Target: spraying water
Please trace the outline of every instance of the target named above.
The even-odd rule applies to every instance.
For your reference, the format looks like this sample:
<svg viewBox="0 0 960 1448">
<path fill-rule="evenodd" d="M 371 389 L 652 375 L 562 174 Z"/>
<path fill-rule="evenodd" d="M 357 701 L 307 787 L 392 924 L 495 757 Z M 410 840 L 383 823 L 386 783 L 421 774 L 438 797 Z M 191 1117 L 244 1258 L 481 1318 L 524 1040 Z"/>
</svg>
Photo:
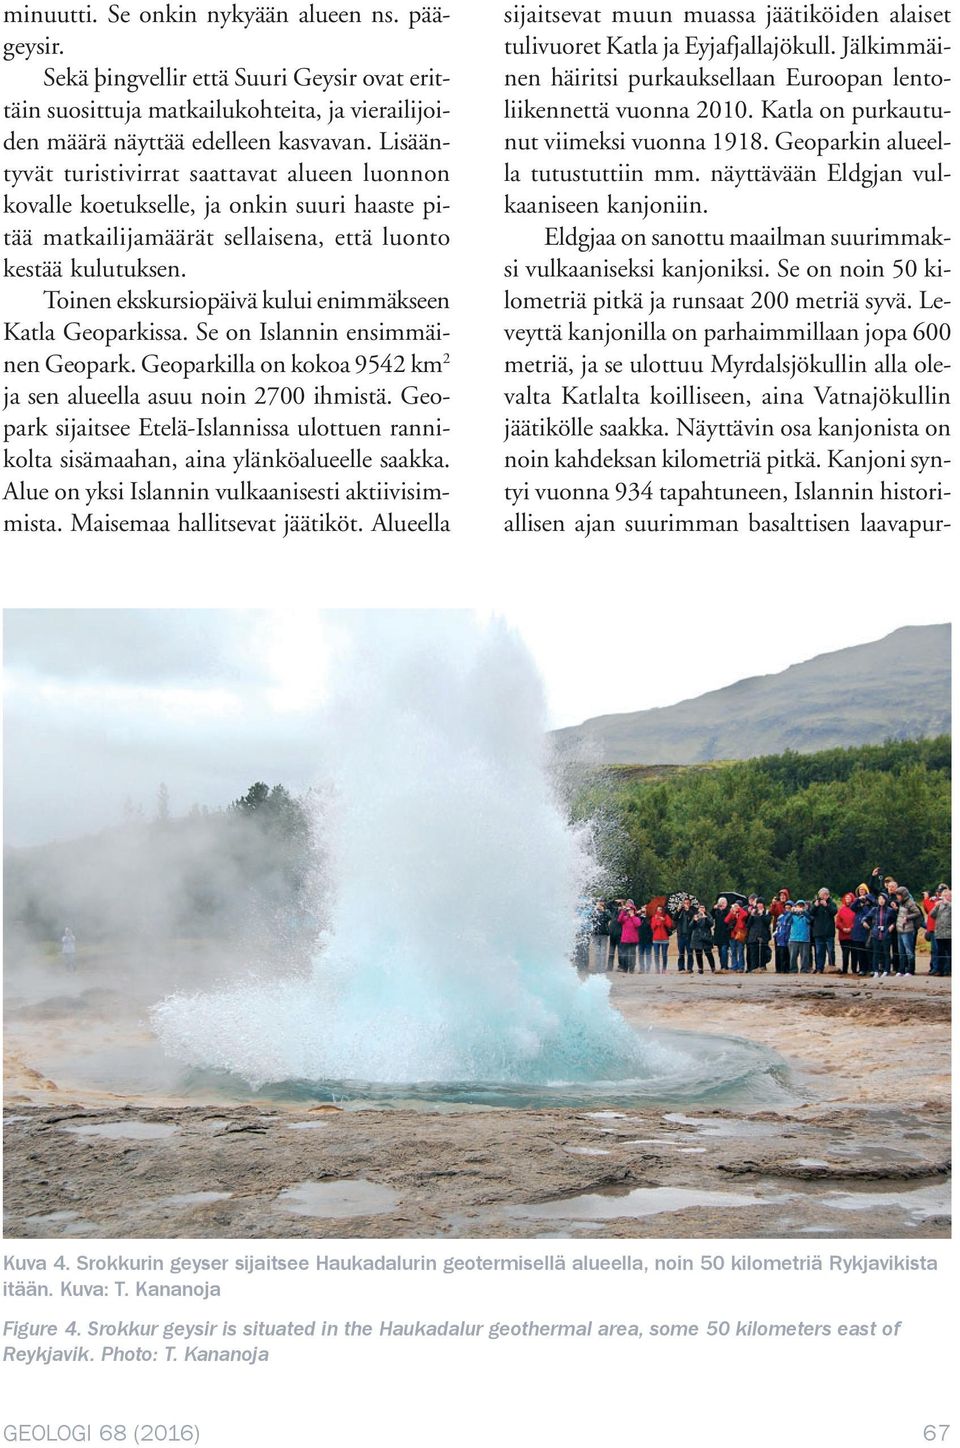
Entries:
<svg viewBox="0 0 960 1448">
<path fill-rule="evenodd" d="M 279 1082 L 447 1086 L 684 1081 L 693 1076 L 690 1047 L 668 1033 L 636 1033 L 610 1004 L 608 982 L 598 975 L 581 980 L 570 964 L 578 901 L 590 862 L 585 837 L 569 826 L 546 771 L 544 703 L 537 673 L 520 641 L 503 624 L 482 625 L 466 614 L 368 615 L 355 623 L 353 645 L 317 748 L 333 784 L 325 794 L 324 833 L 335 882 L 330 928 L 308 979 L 242 984 L 204 995 L 171 997 L 154 1010 L 154 1025 L 166 1052 L 190 1066 L 229 1072 L 255 1087 Z"/>
</svg>

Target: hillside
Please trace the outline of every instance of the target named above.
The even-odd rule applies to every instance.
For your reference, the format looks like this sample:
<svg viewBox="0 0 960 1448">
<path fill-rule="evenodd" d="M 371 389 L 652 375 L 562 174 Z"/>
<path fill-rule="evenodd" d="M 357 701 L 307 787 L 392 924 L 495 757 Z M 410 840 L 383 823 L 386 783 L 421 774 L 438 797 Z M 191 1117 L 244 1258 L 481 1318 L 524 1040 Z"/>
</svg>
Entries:
<svg viewBox="0 0 960 1448">
<path fill-rule="evenodd" d="M 667 707 L 595 717 L 577 726 L 555 731 L 552 736 L 562 757 L 598 764 L 655 763 L 688 764 L 720 759 L 742 759 L 794 750 L 802 753 L 900 739 L 928 737 L 950 732 L 950 624 L 905 627 L 877 641 L 823 654 L 773 674 L 746 678 L 728 686 Z"/>
</svg>

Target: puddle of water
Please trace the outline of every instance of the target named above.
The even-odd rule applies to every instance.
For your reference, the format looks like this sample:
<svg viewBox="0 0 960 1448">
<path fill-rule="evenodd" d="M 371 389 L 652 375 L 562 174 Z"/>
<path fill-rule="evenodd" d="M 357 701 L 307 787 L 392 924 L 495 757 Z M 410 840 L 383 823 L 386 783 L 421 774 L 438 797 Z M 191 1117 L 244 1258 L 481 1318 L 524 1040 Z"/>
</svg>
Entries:
<svg viewBox="0 0 960 1448">
<path fill-rule="evenodd" d="M 567 1146 L 562 1149 L 569 1154 L 594 1157 L 601 1156 L 605 1156 L 611 1154 L 607 1149 L 578 1146 Z"/>
<path fill-rule="evenodd" d="M 726 1138 L 759 1137 L 766 1137 L 785 1134 L 780 1124 L 775 1122 L 755 1122 L 748 1119 L 729 1119 L 710 1117 L 692 1117 L 679 1113 L 668 1113 L 663 1116 L 663 1120 L 672 1124 L 690 1126 L 707 1135 Z"/>
<path fill-rule="evenodd" d="M 672 1149 L 684 1154 L 702 1154 L 706 1152 L 706 1148 L 679 1144 L 687 1138 L 677 1138 L 671 1134 L 655 1138 L 644 1138 L 627 1140 L 623 1144 L 627 1146 L 636 1145 L 652 1145 L 667 1149 Z"/>
<path fill-rule="evenodd" d="M 586 1119 L 605 1120 L 624 1120 L 628 1119 L 625 1113 L 608 1110 L 589 1112 L 584 1114 Z"/>
<path fill-rule="evenodd" d="M 114 1139 L 149 1140 L 165 1138 L 178 1133 L 179 1127 L 171 1124 L 139 1122 L 132 1121 L 61 1126 L 61 1130 L 80 1136 Z"/>
<path fill-rule="evenodd" d="M 3 1118 L 3 1126 L 27 1121 L 31 1118 L 25 1115 L 8 1115 Z"/>
<path fill-rule="evenodd" d="M 290 1123 L 287 1129 L 296 1130 L 312 1130 L 326 1128 L 326 1123 L 321 1121 L 312 1121 L 310 1122 L 304 1122 Z"/>
<path fill-rule="evenodd" d="M 583 1235 L 593 1231 L 600 1231 L 603 1225 L 601 1222 L 584 1220 L 573 1223 L 565 1224 L 563 1231 L 535 1233 L 533 1240 L 562 1240 Z"/>
<path fill-rule="evenodd" d="M 623 1140 L 622 1144 L 626 1146 L 641 1145 L 651 1145 L 663 1148 L 670 1148 L 675 1147 L 685 1138 L 677 1138 L 670 1135 L 665 1135 L 654 1138 L 636 1138 Z"/>
<path fill-rule="evenodd" d="M 33 1229 L 58 1228 L 57 1235 L 67 1236 L 78 1235 L 100 1234 L 101 1230 L 97 1224 L 80 1218 L 77 1212 L 65 1210 L 42 1215 L 31 1216 L 25 1219 L 26 1224 Z"/>
<path fill-rule="evenodd" d="M 617 1218 L 639 1218 L 696 1207 L 704 1208 L 717 1207 L 731 1208 L 769 1204 L 788 1199 L 784 1197 L 767 1198 L 751 1195 L 669 1187 L 634 1188 L 624 1193 L 597 1193 L 543 1203 L 505 1207 L 504 1213 L 507 1217 L 524 1220 L 546 1220 L 587 1219 L 593 1222 L 605 1221 Z"/>
<path fill-rule="evenodd" d="M 848 1159 L 867 1156 L 872 1159 L 895 1161 L 906 1159 L 912 1159 L 914 1155 L 912 1151 L 887 1145 L 870 1142 L 862 1143 L 847 1141 L 830 1141 L 830 1149 L 837 1158 Z"/>
<path fill-rule="evenodd" d="M 898 1192 L 881 1193 L 871 1192 L 828 1193 L 822 1198 L 823 1206 L 840 1211 L 873 1211 L 879 1208 L 898 1208 L 915 1220 L 949 1214 L 951 1205 L 949 1184 L 943 1184 Z"/>
<path fill-rule="evenodd" d="M 394 1210 L 399 1202 L 399 1195 L 385 1186 L 362 1179 L 318 1183 L 307 1181 L 282 1190 L 276 1199 L 276 1204 L 283 1210 L 294 1214 L 325 1218 L 343 1218 L 385 1214 Z"/>
<path fill-rule="evenodd" d="M 797 1166 L 807 1168 L 829 1169 L 832 1164 L 822 1160 L 807 1158 L 798 1158 L 792 1160 L 789 1165 Z"/>
<path fill-rule="evenodd" d="M 187 1206 L 225 1200 L 231 1197 L 233 1193 L 218 1191 L 200 1191 L 192 1193 L 175 1194 L 162 1200 L 162 1205 Z"/>
</svg>

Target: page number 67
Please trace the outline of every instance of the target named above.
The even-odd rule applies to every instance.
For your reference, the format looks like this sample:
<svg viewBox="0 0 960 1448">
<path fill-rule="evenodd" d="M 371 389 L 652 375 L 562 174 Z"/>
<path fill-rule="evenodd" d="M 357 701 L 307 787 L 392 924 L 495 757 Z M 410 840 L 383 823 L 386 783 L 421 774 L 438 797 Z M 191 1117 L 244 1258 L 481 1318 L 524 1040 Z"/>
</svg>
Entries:
<svg viewBox="0 0 960 1448">
<path fill-rule="evenodd" d="M 926 1442 L 944 1442 L 947 1437 L 950 1425 L 946 1424 L 929 1424 L 923 1427 L 923 1437 Z"/>
</svg>

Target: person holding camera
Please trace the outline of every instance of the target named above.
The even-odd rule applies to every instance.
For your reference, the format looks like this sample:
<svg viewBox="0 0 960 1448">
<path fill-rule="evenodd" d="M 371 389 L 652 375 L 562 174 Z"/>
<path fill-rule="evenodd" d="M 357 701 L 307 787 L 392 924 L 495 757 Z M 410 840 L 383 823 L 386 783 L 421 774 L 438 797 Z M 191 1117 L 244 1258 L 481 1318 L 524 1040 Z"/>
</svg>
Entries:
<svg viewBox="0 0 960 1448">
<path fill-rule="evenodd" d="M 699 973 L 704 973 L 704 958 L 705 956 L 711 972 L 715 972 L 715 967 L 712 947 L 714 942 L 713 921 L 705 906 L 699 905 L 690 928 L 690 941 L 696 960 Z"/>
<path fill-rule="evenodd" d="M 729 906 L 726 896 L 720 896 L 711 912 L 713 924 L 713 938 L 717 949 L 719 962 L 719 968 L 722 973 L 727 970 L 730 950 L 730 930 L 727 920 L 729 913 Z"/>
<path fill-rule="evenodd" d="M 731 959 L 730 970 L 738 972 L 744 970 L 748 912 L 739 902 L 735 902 L 726 917 L 725 922 L 730 933 Z"/>
<path fill-rule="evenodd" d="M 815 971 L 823 974 L 827 961 L 833 967 L 835 963 L 834 942 L 835 938 L 837 907 L 833 901 L 827 888 L 823 887 L 818 892 L 817 897 L 810 910 L 811 926 L 811 935 L 813 946 Z"/>
<path fill-rule="evenodd" d="M 663 905 L 658 905 L 655 910 L 650 920 L 652 936 L 652 948 L 655 973 L 667 973 L 667 957 L 670 933 L 673 927 L 673 921 Z"/>
<path fill-rule="evenodd" d="M 694 955 L 691 939 L 691 931 L 695 915 L 695 909 L 689 896 L 684 896 L 676 915 L 675 923 L 678 957 L 678 970 L 682 973 L 685 969 L 693 974 L 694 962 Z"/>
<path fill-rule="evenodd" d="M 790 973 L 809 973 L 811 969 L 810 942 L 810 919 L 805 900 L 799 900 L 794 904 L 791 924 L 789 944 Z"/>
<path fill-rule="evenodd" d="M 627 900 L 618 917 L 621 928 L 621 936 L 619 944 L 619 970 L 632 973 L 636 970 L 637 950 L 639 939 L 640 917 L 632 900 Z"/>
<path fill-rule="evenodd" d="M 746 925 L 746 971 L 765 970 L 769 953 L 771 917 L 763 901 L 757 896 L 751 904 Z"/>
</svg>

